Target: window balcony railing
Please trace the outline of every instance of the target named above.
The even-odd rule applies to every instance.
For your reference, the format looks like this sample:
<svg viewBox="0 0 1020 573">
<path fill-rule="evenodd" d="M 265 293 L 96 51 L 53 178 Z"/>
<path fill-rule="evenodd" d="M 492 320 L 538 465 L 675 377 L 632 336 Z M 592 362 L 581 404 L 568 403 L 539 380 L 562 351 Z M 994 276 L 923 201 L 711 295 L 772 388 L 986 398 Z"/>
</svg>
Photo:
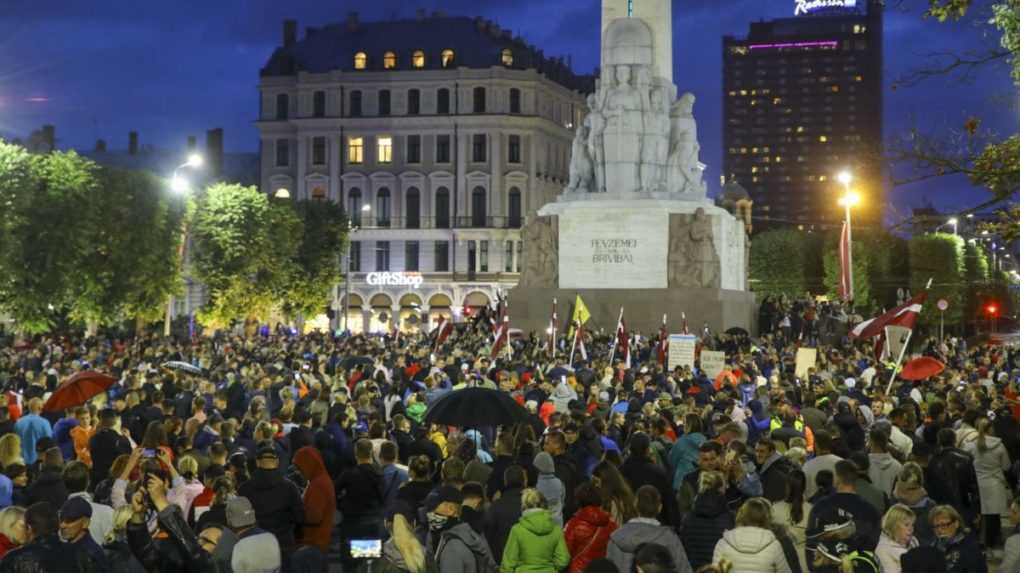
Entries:
<svg viewBox="0 0 1020 573">
<path fill-rule="evenodd" d="M 524 217 L 511 217 L 499 216 L 480 217 L 474 216 L 444 217 L 392 217 L 381 219 L 371 215 L 366 215 L 352 220 L 353 224 L 364 230 L 375 229 L 461 229 L 484 228 L 507 229 L 519 229 L 524 225 L 525 221 Z"/>
</svg>

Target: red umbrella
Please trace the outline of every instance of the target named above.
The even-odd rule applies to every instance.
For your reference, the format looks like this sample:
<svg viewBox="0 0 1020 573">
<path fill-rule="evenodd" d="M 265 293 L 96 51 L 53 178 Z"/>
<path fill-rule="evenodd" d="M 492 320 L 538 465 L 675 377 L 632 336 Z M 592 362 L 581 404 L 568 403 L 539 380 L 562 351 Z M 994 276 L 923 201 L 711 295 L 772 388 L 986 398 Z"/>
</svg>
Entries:
<svg viewBox="0 0 1020 573">
<path fill-rule="evenodd" d="M 93 371 L 82 371 L 65 380 L 52 394 L 45 404 L 43 410 L 47 412 L 56 412 L 65 410 L 71 407 L 83 404 L 91 398 L 108 389 L 116 380 L 108 375 Z"/>
<path fill-rule="evenodd" d="M 922 380 L 939 374 L 945 369 L 945 365 L 936 359 L 926 356 L 922 356 L 909 362 L 904 365 L 899 375 L 901 379 L 913 381 Z"/>
</svg>

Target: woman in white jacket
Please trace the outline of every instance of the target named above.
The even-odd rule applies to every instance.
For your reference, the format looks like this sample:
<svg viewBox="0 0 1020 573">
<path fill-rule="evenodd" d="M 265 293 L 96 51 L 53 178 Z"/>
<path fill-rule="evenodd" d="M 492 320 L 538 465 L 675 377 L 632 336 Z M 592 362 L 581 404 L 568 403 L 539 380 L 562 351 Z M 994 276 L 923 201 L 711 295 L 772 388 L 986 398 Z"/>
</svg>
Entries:
<svg viewBox="0 0 1020 573">
<path fill-rule="evenodd" d="M 763 498 L 752 498 L 742 505 L 736 516 L 736 528 L 725 532 L 715 548 L 713 555 L 713 564 L 724 559 L 733 564 L 733 570 L 742 573 L 790 573 L 791 569 L 787 561 L 780 541 L 770 529 L 772 519 L 770 503 Z"/>
<path fill-rule="evenodd" d="M 896 504 L 887 511 L 882 520 L 882 531 L 879 542 L 875 552 L 881 565 L 882 573 L 900 573 L 902 569 L 900 560 L 902 555 L 908 551 L 918 546 L 918 541 L 913 533 L 916 516 L 910 508 L 903 504 Z"/>
<path fill-rule="evenodd" d="M 993 436 L 991 421 L 985 417 L 979 417 L 976 423 L 977 437 L 964 445 L 963 449 L 973 457 L 980 495 L 981 513 L 983 517 L 982 530 L 985 537 L 985 547 L 998 547 L 1001 535 L 1001 516 L 1009 513 L 1009 488 L 1003 473 L 1010 469 L 1010 460 L 1008 452 L 1000 439 Z"/>
</svg>

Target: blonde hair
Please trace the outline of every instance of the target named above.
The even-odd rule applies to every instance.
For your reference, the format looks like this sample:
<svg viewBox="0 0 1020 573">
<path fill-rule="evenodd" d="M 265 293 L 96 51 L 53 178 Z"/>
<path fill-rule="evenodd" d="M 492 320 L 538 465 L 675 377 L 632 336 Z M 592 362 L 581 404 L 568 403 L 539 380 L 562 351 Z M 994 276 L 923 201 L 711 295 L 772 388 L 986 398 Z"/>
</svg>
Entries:
<svg viewBox="0 0 1020 573">
<path fill-rule="evenodd" d="M 178 461 L 178 470 L 181 475 L 186 477 L 186 479 L 197 479 L 199 467 L 199 465 L 196 459 L 190 455 L 184 455 Z"/>
<path fill-rule="evenodd" d="M 0 464 L 5 469 L 11 465 L 18 463 L 19 464 L 25 465 L 22 455 L 21 442 L 20 437 L 14 433 L 9 433 L 0 437 Z"/>
<path fill-rule="evenodd" d="M 709 564 L 701 567 L 694 573 L 731 573 L 733 567 L 731 562 L 725 559 L 721 559 L 718 564 Z"/>
<path fill-rule="evenodd" d="M 807 453 L 805 449 L 800 447 L 792 447 L 785 452 L 784 456 L 799 467 L 802 467 L 806 461 Z"/>
<path fill-rule="evenodd" d="M 987 437 L 994 436 L 992 422 L 986 417 L 980 417 L 976 423 L 977 437 L 977 448 L 979 452 L 984 452 L 988 450 Z"/>
<path fill-rule="evenodd" d="M 958 511 L 952 505 L 938 505 L 930 510 L 928 516 L 929 523 L 934 527 L 935 520 L 940 517 L 947 517 L 953 520 L 959 524 L 960 529 L 966 530 L 965 525 Z"/>
<path fill-rule="evenodd" d="M 112 522 L 112 527 L 106 536 L 104 543 L 110 543 L 116 541 L 119 535 L 123 534 L 126 530 L 127 525 L 133 514 L 130 504 L 117 508 L 114 512 Z"/>
<path fill-rule="evenodd" d="M 521 495 L 522 512 L 531 509 L 547 509 L 547 499 L 536 489 L 532 488 L 524 489 Z"/>
<path fill-rule="evenodd" d="M 882 519 L 881 524 L 882 532 L 891 538 L 895 538 L 895 533 L 900 525 L 910 522 L 916 521 L 916 515 L 908 506 L 898 503 L 888 509 Z"/>
<path fill-rule="evenodd" d="M 713 471 L 705 471 L 700 473 L 699 477 L 698 490 L 699 494 L 709 491 L 725 492 L 726 480 L 721 472 Z"/>
<path fill-rule="evenodd" d="M 911 488 L 920 487 L 924 487 L 924 476 L 923 469 L 915 462 L 905 462 L 901 470 L 898 475 L 898 483 Z"/>
<path fill-rule="evenodd" d="M 13 542 L 15 538 L 14 527 L 17 521 L 24 519 L 26 509 L 18 506 L 10 506 L 0 511 L 0 534 L 4 535 L 9 540 Z"/>
<path fill-rule="evenodd" d="M 425 555 L 422 546 L 416 537 L 413 529 L 406 517 L 400 513 L 395 513 L 392 520 L 391 531 L 394 543 L 405 562 L 410 573 L 423 573 L 426 569 Z"/>
<path fill-rule="evenodd" d="M 746 526 L 750 526 L 768 529 L 772 522 L 772 510 L 771 503 L 764 498 L 756 497 L 748 500 L 741 506 L 737 513 L 735 521 L 737 527 Z"/>
</svg>

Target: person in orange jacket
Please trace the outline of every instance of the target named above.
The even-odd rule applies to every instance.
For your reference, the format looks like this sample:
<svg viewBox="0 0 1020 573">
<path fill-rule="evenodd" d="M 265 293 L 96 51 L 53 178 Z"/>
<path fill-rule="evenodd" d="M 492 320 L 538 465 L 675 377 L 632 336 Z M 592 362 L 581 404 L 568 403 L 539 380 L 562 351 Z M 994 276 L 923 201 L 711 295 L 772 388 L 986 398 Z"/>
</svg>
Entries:
<svg viewBox="0 0 1020 573">
<path fill-rule="evenodd" d="M 294 463 L 309 482 L 303 497 L 305 519 L 298 540 L 299 544 L 318 547 L 324 555 L 328 554 L 336 509 L 336 498 L 334 485 L 326 469 L 319 450 L 312 446 L 306 446 L 299 449 L 294 456 Z"/>
</svg>

